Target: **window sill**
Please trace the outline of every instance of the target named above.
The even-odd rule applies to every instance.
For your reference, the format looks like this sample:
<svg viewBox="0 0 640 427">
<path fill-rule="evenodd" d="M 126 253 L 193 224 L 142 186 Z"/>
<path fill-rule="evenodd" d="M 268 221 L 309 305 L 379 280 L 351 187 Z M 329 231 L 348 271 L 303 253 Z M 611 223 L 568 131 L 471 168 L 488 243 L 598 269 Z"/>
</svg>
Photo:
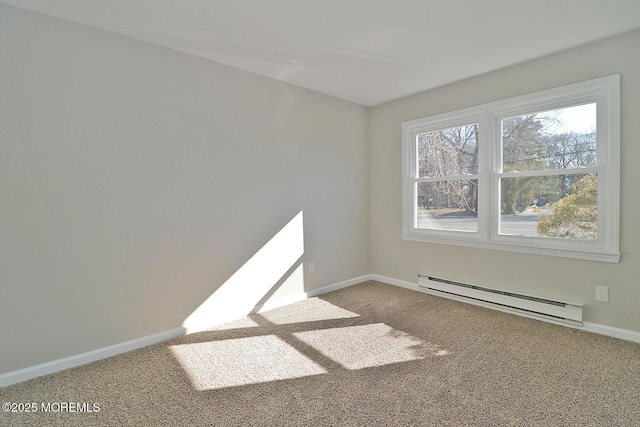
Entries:
<svg viewBox="0 0 640 427">
<path fill-rule="evenodd" d="M 612 263 L 619 263 L 620 257 L 620 253 L 611 253 L 603 251 L 583 251 L 553 248 L 547 248 L 526 246 L 515 244 L 482 241 L 478 240 L 469 240 L 455 239 L 403 233 L 402 240 L 468 247 L 473 248 L 497 250 L 501 251 L 514 252 L 538 255 L 558 257 L 582 260 Z"/>
</svg>

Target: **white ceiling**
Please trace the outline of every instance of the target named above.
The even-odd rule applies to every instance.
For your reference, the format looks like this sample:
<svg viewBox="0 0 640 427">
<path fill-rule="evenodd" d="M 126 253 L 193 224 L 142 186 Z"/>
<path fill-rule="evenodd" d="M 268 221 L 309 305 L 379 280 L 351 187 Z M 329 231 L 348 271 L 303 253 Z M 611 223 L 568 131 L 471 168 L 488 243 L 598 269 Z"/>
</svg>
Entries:
<svg viewBox="0 0 640 427">
<path fill-rule="evenodd" d="M 371 106 L 559 51 L 640 28 L 640 0 L 281 0 L 0 0 L 5 3 L 121 34 L 209 59 L 367 106 Z"/>
</svg>

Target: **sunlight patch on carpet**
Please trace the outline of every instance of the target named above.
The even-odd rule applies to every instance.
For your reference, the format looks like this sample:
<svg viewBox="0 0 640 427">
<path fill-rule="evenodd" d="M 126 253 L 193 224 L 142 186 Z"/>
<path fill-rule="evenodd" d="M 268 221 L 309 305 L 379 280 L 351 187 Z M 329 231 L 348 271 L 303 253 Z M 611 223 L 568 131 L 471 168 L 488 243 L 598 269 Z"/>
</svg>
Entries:
<svg viewBox="0 0 640 427">
<path fill-rule="evenodd" d="M 319 298 L 311 298 L 299 303 L 289 305 L 280 309 L 276 309 L 260 313 L 262 317 L 277 325 L 307 322 L 359 317 L 359 315 L 332 304 Z"/>
<path fill-rule="evenodd" d="M 171 350 L 188 375 L 195 389 L 200 391 L 268 382 L 323 374 L 327 371 L 278 337 L 273 335 L 262 336 L 170 346 Z"/>
<path fill-rule="evenodd" d="M 448 355 L 448 351 L 438 346 L 412 336 L 404 332 L 395 329 L 383 323 L 372 324 L 294 333 L 294 336 L 319 351 L 324 355 L 348 369 L 353 370 L 423 359 L 429 357 Z"/>
</svg>

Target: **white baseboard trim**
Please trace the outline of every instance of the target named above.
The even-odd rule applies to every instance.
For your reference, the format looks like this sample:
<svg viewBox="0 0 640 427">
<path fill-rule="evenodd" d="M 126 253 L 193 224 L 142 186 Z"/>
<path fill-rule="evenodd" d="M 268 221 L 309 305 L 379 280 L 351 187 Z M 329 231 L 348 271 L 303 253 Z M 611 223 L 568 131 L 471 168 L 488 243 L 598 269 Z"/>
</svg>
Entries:
<svg viewBox="0 0 640 427">
<path fill-rule="evenodd" d="M 640 343 L 640 332 L 607 326 L 605 325 L 584 321 L 582 327 L 560 323 L 561 322 L 549 322 L 562 326 L 569 327 L 589 332 L 638 343 Z M 417 291 L 422 292 L 416 283 L 407 282 L 375 274 L 372 274 L 370 280 L 374 280 L 383 283 Z M 541 320 L 534 317 L 530 317 L 537 320 Z"/>
<path fill-rule="evenodd" d="M 86 364 L 120 354 L 165 341 L 174 338 L 182 336 L 186 333 L 183 327 L 180 327 L 150 335 L 113 345 L 72 356 L 17 370 L 0 375 L 0 387 L 3 387 L 25 381 L 34 378 L 56 372 Z"/>
<path fill-rule="evenodd" d="M 273 301 L 268 301 L 264 304 L 256 306 L 252 313 L 258 313 L 270 310 L 304 300 L 308 298 L 317 296 L 340 289 L 347 287 L 370 280 L 371 280 L 371 275 L 365 275 L 351 279 L 305 292 L 300 293 L 286 297 L 277 299 Z"/>
<path fill-rule="evenodd" d="M 417 283 L 417 276 L 416 279 L 416 283 L 413 283 L 383 276 L 376 274 L 370 274 L 372 280 L 383 283 L 388 284 L 407 289 L 418 291 L 421 291 Z"/>
<path fill-rule="evenodd" d="M 640 332 L 607 326 L 605 325 L 588 322 L 583 322 L 583 330 L 594 333 L 607 336 L 621 339 L 633 342 L 640 344 Z"/>
<path fill-rule="evenodd" d="M 318 296 L 326 293 L 335 291 L 344 288 L 352 286 L 366 281 L 373 280 L 372 275 L 368 274 L 351 279 L 330 285 L 317 289 L 307 292 L 307 295 L 310 297 Z"/>
<path fill-rule="evenodd" d="M 87 352 L 6 373 L 0 375 L 0 388 L 52 373 L 79 366 L 137 349 L 165 341 L 185 335 L 188 331 L 183 327 L 178 327 L 173 329 Z M 298 294 L 268 302 L 253 309 L 254 313 L 268 310 L 301 301 L 310 297 L 316 296 L 367 281 L 371 279 L 370 275 L 366 275 Z"/>
<path fill-rule="evenodd" d="M 6 373 L 0 375 L 0 388 L 41 376 L 90 363 L 99 360 L 182 336 L 186 333 L 185 328 L 178 327 L 173 329 L 72 356 Z M 260 312 L 283 306 L 371 280 L 411 290 L 420 291 L 418 284 L 374 274 L 369 274 L 287 297 L 268 302 L 256 308 L 255 312 Z M 584 326 L 575 328 L 586 331 L 634 342 L 640 344 L 640 332 L 612 327 L 584 321 Z"/>
</svg>

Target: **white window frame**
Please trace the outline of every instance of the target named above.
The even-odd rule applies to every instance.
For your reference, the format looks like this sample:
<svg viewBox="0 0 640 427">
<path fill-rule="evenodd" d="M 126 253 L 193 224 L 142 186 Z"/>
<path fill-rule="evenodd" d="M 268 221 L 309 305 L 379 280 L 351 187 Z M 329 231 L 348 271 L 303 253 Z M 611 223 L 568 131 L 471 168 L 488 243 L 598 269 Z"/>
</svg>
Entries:
<svg viewBox="0 0 640 427">
<path fill-rule="evenodd" d="M 620 152 L 620 79 L 619 75 L 613 75 L 436 115 L 402 122 L 403 172 L 403 212 L 402 237 L 406 240 L 492 249 L 614 263 L 619 262 Z M 501 123 L 504 118 L 532 113 L 559 109 L 592 102 L 597 104 L 597 167 L 585 169 L 585 173 L 594 172 L 598 174 L 598 237 L 594 240 L 509 235 L 499 234 L 500 208 L 500 178 L 514 174 L 502 173 L 501 152 L 502 134 Z M 416 228 L 416 198 L 415 189 L 418 182 L 416 136 L 421 133 L 470 124 L 479 123 L 478 189 L 478 228 L 477 232 Z M 537 171 L 533 174 L 556 174 L 557 171 Z"/>
</svg>

